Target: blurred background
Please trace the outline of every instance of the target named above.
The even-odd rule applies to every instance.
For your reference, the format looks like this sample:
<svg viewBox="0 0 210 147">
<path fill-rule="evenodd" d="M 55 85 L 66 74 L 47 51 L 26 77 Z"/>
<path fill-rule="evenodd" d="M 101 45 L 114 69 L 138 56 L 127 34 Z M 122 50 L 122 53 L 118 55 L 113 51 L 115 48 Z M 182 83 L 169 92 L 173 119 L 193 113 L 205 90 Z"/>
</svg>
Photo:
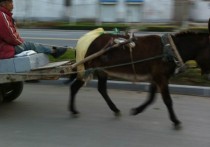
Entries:
<svg viewBox="0 0 210 147">
<path fill-rule="evenodd" d="M 103 23 L 155 23 L 171 23 L 187 27 L 189 22 L 202 23 L 206 23 L 210 16 L 210 0 L 35 0 L 14 0 L 14 18 L 19 21 L 63 21 L 71 23 L 79 22 L 83 21 L 90 22 L 94 22 L 98 24 Z"/>
</svg>

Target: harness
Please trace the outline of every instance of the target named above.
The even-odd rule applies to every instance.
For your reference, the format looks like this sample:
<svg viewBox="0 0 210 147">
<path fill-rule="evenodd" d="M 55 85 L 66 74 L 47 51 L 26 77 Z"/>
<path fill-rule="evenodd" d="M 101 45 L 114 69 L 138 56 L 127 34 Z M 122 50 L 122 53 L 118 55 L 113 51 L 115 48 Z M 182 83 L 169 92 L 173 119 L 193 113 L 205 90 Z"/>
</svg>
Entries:
<svg viewBox="0 0 210 147">
<path fill-rule="evenodd" d="M 127 42 L 129 43 L 125 45 L 129 47 L 129 49 L 131 62 L 133 73 L 134 71 L 134 81 L 138 80 L 137 79 L 137 75 L 134 63 L 133 54 L 133 49 L 135 46 L 135 41 L 134 43 L 135 39 L 134 34 L 132 32 L 130 35 L 130 39 L 133 41 L 129 42 Z M 113 41 L 116 43 L 121 43 L 127 41 L 125 38 L 117 38 Z"/>
<path fill-rule="evenodd" d="M 164 54 L 166 55 L 163 59 L 163 60 L 168 61 L 174 61 L 174 63 L 175 63 L 177 67 L 175 71 L 175 74 L 177 74 L 185 71 L 186 70 L 186 66 L 183 61 L 178 51 L 170 34 L 167 33 L 161 36 L 162 45 L 163 44 L 164 46 Z"/>
<path fill-rule="evenodd" d="M 186 66 L 183 61 L 178 51 L 170 34 L 168 33 L 167 33 L 163 35 L 162 34 L 161 39 L 162 43 L 164 46 L 163 61 L 173 62 L 175 63 L 177 67 L 175 71 L 175 74 L 177 74 L 185 71 L 186 70 Z M 134 80 L 138 79 L 137 78 L 137 75 L 135 67 L 135 63 L 133 57 L 133 49 L 135 46 L 135 38 L 133 34 L 131 34 L 129 39 L 134 38 L 132 42 L 128 42 L 128 44 L 124 44 L 129 47 L 130 55 L 131 62 L 130 63 L 132 67 L 134 75 Z M 123 38 L 116 38 L 114 41 L 116 44 L 126 42 L 127 40 Z"/>
</svg>

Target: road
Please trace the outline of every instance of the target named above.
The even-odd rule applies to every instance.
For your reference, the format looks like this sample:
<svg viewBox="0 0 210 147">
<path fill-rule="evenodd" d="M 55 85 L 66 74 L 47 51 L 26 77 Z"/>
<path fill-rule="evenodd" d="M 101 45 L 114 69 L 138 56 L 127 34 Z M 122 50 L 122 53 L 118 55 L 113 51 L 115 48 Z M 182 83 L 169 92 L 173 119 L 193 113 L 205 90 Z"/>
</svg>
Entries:
<svg viewBox="0 0 210 147">
<path fill-rule="evenodd" d="M 173 130 L 171 123 L 168 118 L 167 111 L 159 95 L 157 101 L 142 114 L 135 116 L 130 116 L 129 113 L 130 108 L 134 107 L 143 102 L 147 93 L 139 91 L 130 91 L 109 89 L 109 93 L 113 100 L 122 112 L 121 118 L 116 118 L 108 108 L 104 101 L 95 88 L 83 87 L 77 97 L 77 106 L 81 113 L 80 118 L 72 118 L 67 110 L 68 94 L 68 86 L 57 84 L 26 84 L 22 96 L 12 103 L 0 105 L 0 146 L 5 147 L 100 147 L 174 147 L 209 147 L 210 141 L 210 99 L 205 97 L 201 97 L 178 95 L 172 95 L 174 102 L 175 111 L 183 124 L 182 130 Z"/>
<path fill-rule="evenodd" d="M 20 29 L 19 31 L 21 35 L 25 40 L 38 43 L 53 45 L 62 46 L 66 46 L 75 47 L 76 45 L 77 40 L 83 35 L 89 31 L 82 30 L 84 31 L 78 30 L 46 30 L 40 29 L 42 30 L 32 29 Z M 160 32 L 137 32 L 139 33 L 135 33 L 135 35 L 140 35 L 157 34 L 163 34 Z"/>
<path fill-rule="evenodd" d="M 77 39 L 81 37 L 81 36 L 87 32 L 88 31 L 72 31 L 64 30 L 66 31 L 58 30 L 47 30 L 25 29 L 20 29 L 19 31 L 21 35 L 25 40 L 38 43 L 53 45 L 62 46 L 70 46 L 75 47 L 76 45 Z"/>
</svg>

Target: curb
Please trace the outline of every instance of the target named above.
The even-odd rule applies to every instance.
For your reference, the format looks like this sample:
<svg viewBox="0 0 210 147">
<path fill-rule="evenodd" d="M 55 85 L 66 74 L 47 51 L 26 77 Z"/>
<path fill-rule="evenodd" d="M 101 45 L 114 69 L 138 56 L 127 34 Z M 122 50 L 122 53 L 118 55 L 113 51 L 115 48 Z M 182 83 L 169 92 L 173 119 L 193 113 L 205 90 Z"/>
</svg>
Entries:
<svg viewBox="0 0 210 147">
<path fill-rule="evenodd" d="M 171 94 L 175 94 L 188 95 L 198 96 L 209 97 L 210 95 L 210 87 L 200 86 L 195 86 L 181 85 L 169 84 L 169 87 Z M 123 81 L 116 81 L 108 80 L 108 81 L 107 85 L 108 89 L 119 89 L 124 90 L 137 91 L 148 92 L 149 90 L 149 83 L 143 82 L 139 83 L 135 83 Z M 67 79 L 62 78 L 58 80 L 52 80 L 54 81 L 48 80 L 43 80 L 36 84 L 58 85 L 64 85 L 64 81 Z M 97 87 L 97 80 L 93 80 L 89 82 L 88 82 L 86 86 L 89 87 Z M 68 83 L 67 87 L 69 85 Z"/>
<path fill-rule="evenodd" d="M 201 96 L 206 97 L 210 96 L 210 87 L 196 86 L 181 85 L 169 84 L 169 89 L 172 94 L 179 94 L 186 95 Z M 109 88 L 116 89 L 128 90 L 135 91 L 139 91 L 148 92 L 149 90 L 149 83 L 142 82 L 140 83 L 125 82 L 119 81 L 108 81 L 107 87 Z M 87 84 L 87 86 L 92 87 L 96 87 L 97 85 L 97 81 L 91 81 L 91 82 Z"/>
</svg>

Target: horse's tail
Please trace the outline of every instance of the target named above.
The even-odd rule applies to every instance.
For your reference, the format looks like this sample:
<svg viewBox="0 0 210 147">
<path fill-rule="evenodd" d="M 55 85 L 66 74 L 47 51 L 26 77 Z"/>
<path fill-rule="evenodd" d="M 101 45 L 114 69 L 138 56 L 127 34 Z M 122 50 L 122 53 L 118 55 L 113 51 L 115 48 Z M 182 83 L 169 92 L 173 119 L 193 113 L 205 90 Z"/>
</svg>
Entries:
<svg viewBox="0 0 210 147">
<path fill-rule="evenodd" d="M 208 23 L 208 29 L 210 35 L 210 17 Z"/>
</svg>

